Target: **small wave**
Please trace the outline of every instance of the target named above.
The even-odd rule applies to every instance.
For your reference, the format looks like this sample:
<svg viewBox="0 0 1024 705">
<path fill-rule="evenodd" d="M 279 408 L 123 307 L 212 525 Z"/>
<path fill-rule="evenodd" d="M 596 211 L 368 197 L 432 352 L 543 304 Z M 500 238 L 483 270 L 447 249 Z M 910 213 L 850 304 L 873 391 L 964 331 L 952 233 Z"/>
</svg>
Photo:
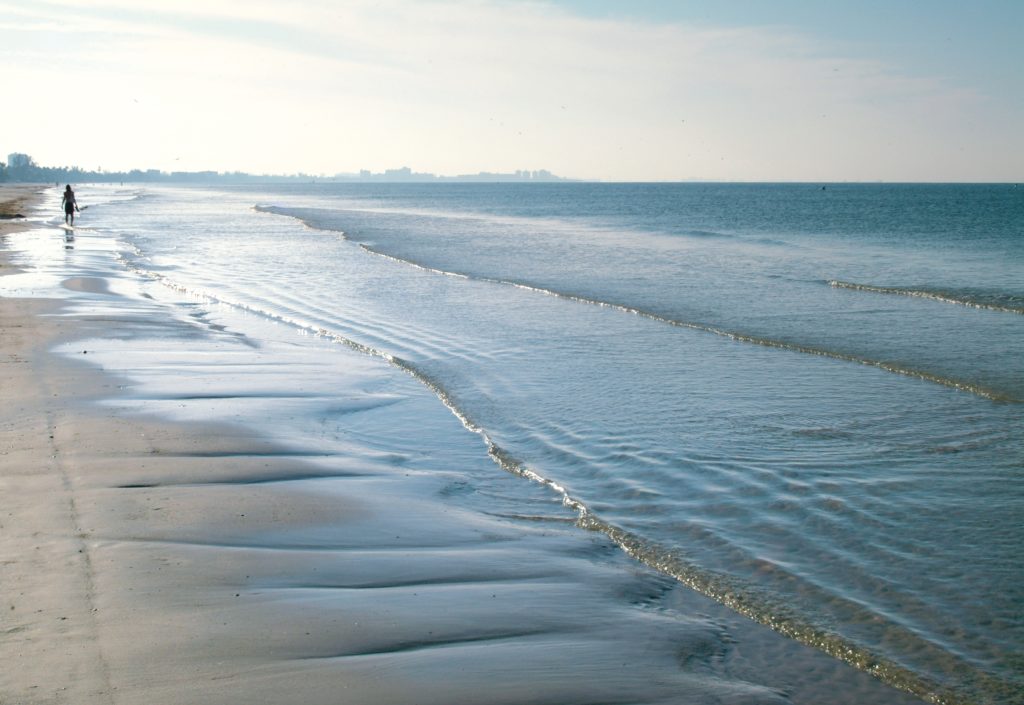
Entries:
<svg viewBox="0 0 1024 705">
<path fill-rule="evenodd" d="M 158 195 L 152 192 L 141 189 L 124 189 L 105 194 L 99 193 L 90 193 L 89 204 L 82 207 L 83 210 L 87 208 L 92 209 L 97 209 L 108 206 L 139 202 L 143 202 L 157 199 Z"/>
<path fill-rule="evenodd" d="M 915 378 L 973 394 L 993 401 L 1006 402 L 1021 402 L 1017 398 L 983 386 L 888 362 L 830 350 L 735 332 L 700 323 L 679 320 L 623 304 L 609 302 L 505 279 L 472 276 L 431 267 L 375 250 L 366 244 L 359 243 L 360 247 L 367 252 L 432 273 L 509 286 L 579 303 L 613 309 L 672 326 L 690 329 L 723 337 L 739 342 L 817 356 L 874 367 L 892 373 Z"/>
<path fill-rule="evenodd" d="M 749 238 L 736 234 L 723 232 L 702 230 L 684 230 L 679 234 L 689 237 L 705 239 L 734 240 L 740 241 L 741 240 L 758 244 L 773 246 L 793 247 L 791 243 L 777 238 L 767 237 L 759 237 Z"/>
<path fill-rule="evenodd" d="M 883 370 L 892 373 L 919 379 L 976 395 L 993 401 L 1010 402 L 1020 402 L 1021 400 L 1001 392 L 968 382 L 951 378 L 893 363 L 825 349 L 730 331 L 699 323 L 678 320 L 621 304 L 616 304 L 513 282 L 493 279 L 485 279 L 583 303 L 612 308 L 670 325 L 709 333 L 740 342 L 855 363 Z"/>
<path fill-rule="evenodd" d="M 628 305 L 601 300 L 507 279 L 471 275 L 432 267 L 417 262 L 380 251 L 365 243 L 355 241 L 365 252 L 434 274 L 508 286 L 584 304 L 608 308 L 673 326 L 694 330 L 727 338 L 733 341 L 864 365 L 888 372 L 918 379 L 979 396 L 993 401 L 1018 403 L 1024 401 L 1002 392 L 969 382 L 943 376 L 894 363 L 836 351 L 732 331 L 701 323 L 676 319 Z M 253 208 L 260 212 L 294 218 L 311 230 L 336 232 L 346 239 L 352 241 L 341 229 L 326 228 L 292 212 L 286 208 L 258 205 Z"/>
<path fill-rule="evenodd" d="M 1024 315 L 1024 301 L 1020 297 L 1009 295 L 989 295 L 948 292 L 937 290 L 879 286 L 834 280 L 830 280 L 828 284 L 834 288 L 844 289 L 881 294 L 915 297 L 974 308 Z"/>
<path fill-rule="evenodd" d="M 712 239 L 733 239 L 735 236 L 728 234 L 714 231 L 696 230 L 687 230 L 682 233 L 687 236 L 694 237 Z"/>
<path fill-rule="evenodd" d="M 979 691 L 980 700 L 935 682 L 930 678 L 881 655 L 858 643 L 817 625 L 774 600 L 731 576 L 704 569 L 687 560 L 679 554 L 601 519 L 578 502 L 580 516 L 577 524 L 583 528 L 605 534 L 632 558 L 674 578 L 688 587 L 777 632 L 827 654 L 875 677 L 889 685 L 940 705 L 970 705 L 980 702 L 996 702 L 989 697 L 997 697 L 1010 686 L 977 671 L 950 653 L 945 660 L 947 668 L 964 676 L 961 684 L 971 682 L 966 688 Z M 909 632 L 904 632 L 902 636 L 915 642 L 924 650 L 932 646 Z"/>
<path fill-rule="evenodd" d="M 128 196 L 121 202 L 136 202 L 153 200 L 157 200 L 159 197 L 156 193 L 144 190 L 138 190 L 136 191 L 131 191 L 119 192 L 119 195 L 123 195 Z"/>
</svg>

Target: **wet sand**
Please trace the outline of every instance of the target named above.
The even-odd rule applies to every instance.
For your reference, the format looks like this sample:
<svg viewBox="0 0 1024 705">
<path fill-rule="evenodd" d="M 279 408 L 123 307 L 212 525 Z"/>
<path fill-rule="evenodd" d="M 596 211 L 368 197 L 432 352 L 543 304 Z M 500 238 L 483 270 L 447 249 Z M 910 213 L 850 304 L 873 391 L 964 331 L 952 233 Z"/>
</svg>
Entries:
<svg viewBox="0 0 1024 705">
<path fill-rule="evenodd" d="M 40 198 L 40 194 L 45 187 L 38 185 L 20 185 L 0 184 L 0 244 L 5 236 L 30 229 L 34 225 L 26 219 L 26 214 Z M 2 245 L 0 245 L 0 276 L 13 271 L 10 264 L 2 254 Z"/>
<path fill-rule="evenodd" d="M 528 519 L 482 514 L 459 501 L 472 488 L 418 468 L 416 460 L 366 456 L 317 458 L 237 424 L 171 421 L 154 412 L 168 399 L 135 399 L 135 410 L 100 402 L 131 394 L 130 371 L 152 365 L 181 370 L 181 400 L 209 392 L 188 386 L 190 358 L 177 358 L 152 340 L 193 340 L 198 347 L 217 332 L 168 314 L 157 302 L 117 294 L 119 273 L 69 265 L 61 276 L 63 295 L 53 298 L 0 298 L 0 374 L 4 401 L 0 426 L 0 583 L 4 586 L 0 628 L 0 703 L 193 703 L 514 704 L 919 702 L 848 666 L 754 624 L 630 559 L 603 536 L 577 528 L 566 510 Z M 241 345 L 220 354 L 239 377 L 272 373 L 266 358 Z M 342 365 L 367 389 L 389 384 L 384 373 L 352 352 Z M 402 419 L 405 399 L 391 387 L 377 410 Z M 103 348 L 135 350 L 116 367 Z M 63 235 L 38 218 L 31 226 L 56 241 Z M 8 230 L 4 249 L 15 249 L 19 232 Z M 0 273 L 16 271 L 4 261 Z"/>
</svg>

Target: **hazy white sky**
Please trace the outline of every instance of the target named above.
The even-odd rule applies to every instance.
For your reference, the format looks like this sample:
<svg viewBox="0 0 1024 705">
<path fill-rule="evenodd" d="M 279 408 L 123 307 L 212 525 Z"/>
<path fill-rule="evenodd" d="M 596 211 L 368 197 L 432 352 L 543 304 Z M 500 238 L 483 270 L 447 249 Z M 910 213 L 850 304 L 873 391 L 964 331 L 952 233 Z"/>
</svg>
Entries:
<svg viewBox="0 0 1024 705">
<path fill-rule="evenodd" d="M 793 180 L 1022 181 L 1024 173 L 1024 0 L 819 2 L 815 0 L 632 0 L 73 0 L 0 0 L 0 69 L 5 96 L 0 114 L 0 155 L 26 151 L 42 164 L 114 169 L 144 168 L 326 174 L 403 166 L 444 174 L 545 168 L 566 176 L 607 180 Z"/>
</svg>

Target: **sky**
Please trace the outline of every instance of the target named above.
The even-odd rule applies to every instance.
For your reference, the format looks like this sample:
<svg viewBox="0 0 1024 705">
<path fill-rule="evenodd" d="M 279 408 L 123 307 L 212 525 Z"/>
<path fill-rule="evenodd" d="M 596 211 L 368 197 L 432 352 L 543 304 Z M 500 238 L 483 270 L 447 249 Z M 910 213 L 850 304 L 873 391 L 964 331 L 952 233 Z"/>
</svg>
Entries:
<svg viewBox="0 0 1024 705">
<path fill-rule="evenodd" d="M 144 169 L 326 174 L 404 167 L 445 175 L 546 169 L 566 177 L 612 181 L 1023 181 L 1024 162 L 1024 0 L 836 0 L 162 0 L 0 0 L 0 74 L 5 95 L 0 113 L 0 161 L 10 152 L 29 153 L 38 164 L 109 170 Z"/>
</svg>

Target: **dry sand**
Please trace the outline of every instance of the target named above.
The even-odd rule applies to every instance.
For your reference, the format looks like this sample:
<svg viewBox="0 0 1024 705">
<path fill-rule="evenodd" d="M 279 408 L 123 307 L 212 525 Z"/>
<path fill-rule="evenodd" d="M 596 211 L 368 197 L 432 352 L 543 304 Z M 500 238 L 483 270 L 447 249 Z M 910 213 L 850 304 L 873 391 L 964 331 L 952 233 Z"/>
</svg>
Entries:
<svg viewBox="0 0 1024 705">
<path fill-rule="evenodd" d="M 565 524 L 540 524 L 535 528 L 481 516 L 437 499 L 433 483 L 308 462 L 296 451 L 272 445 L 245 428 L 166 422 L 95 404 L 117 394 L 121 380 L 80 359 L 51 352 L 57 343 L 111 335 L 111 318 L 100 308 L 76 309 L 61 300 L 0 298 L 0 586 L 0 704 L 49 703 L 180 703 L 525 704 L 826 702 L 836 681 L 861 693 L 847 702 L 918 703 L 819 653 L 753 625 L 625 557 L 604 538 Z M 116 301 L 103 276 L 68 276 L 63 285 L 70 292 Z M 17 223 L 4 222 L 4 237 L 16 237 Z M 4 187 L 0 201 L 27 192 Z M 171 319 L 148 325 L 182 326 Z"/>
</svg>

